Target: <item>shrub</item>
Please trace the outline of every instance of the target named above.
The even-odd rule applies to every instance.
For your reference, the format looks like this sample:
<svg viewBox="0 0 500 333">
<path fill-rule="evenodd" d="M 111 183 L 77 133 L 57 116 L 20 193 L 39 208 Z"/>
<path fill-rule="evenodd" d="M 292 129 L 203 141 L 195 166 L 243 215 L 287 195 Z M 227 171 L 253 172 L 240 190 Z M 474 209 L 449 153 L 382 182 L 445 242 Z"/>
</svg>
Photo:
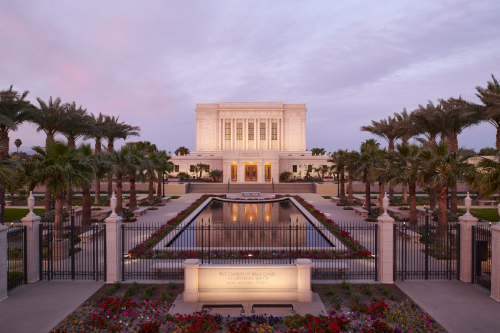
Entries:
<svg viewBox="0 0 500 333">
<path fill-rule="evenodd" d="M 371 289 L 370 285 L 366 284 L 362 284 L 361 286 L 362 290 L 365 295 L 372 295 L 373 293 L 372 289 Z"/>
<path fill-rule="evenodd" d="M 168 289 L 173 290 L 177 289 L 177 284 L 174 282 L 169 282 L 168 285 Z"/>
<path fill-rule="evenodd" d="M 124 295 L 125 300 L 126 299 L 130 299 L 130 297 L 136 294 L 138 290 L 139 285 L 138 283 L 134 281 L 127 289 Z"/>
<path fill-rule="evenodd" d="M 151 298 L 154 291 L 155 289 L 156 291 L 156 287 L 151 285 L 152 286 L 148 286 L 144 292 L 143 296 L 142 294 L 142 299 L 145 300 L 149 299 Z"/>
<path fill-rule="evenodd" d="M 342 209 L 346 210 L 354 210 L 354 208 L 349 206 L 347 206 Z"/>
<path fill-rule="evenodd" d="M 359 301 L 361 299 L 361 295 L 360 294 L 355 292 L 351 292 L 351 299 L 355 301 Z"/>
</svg>

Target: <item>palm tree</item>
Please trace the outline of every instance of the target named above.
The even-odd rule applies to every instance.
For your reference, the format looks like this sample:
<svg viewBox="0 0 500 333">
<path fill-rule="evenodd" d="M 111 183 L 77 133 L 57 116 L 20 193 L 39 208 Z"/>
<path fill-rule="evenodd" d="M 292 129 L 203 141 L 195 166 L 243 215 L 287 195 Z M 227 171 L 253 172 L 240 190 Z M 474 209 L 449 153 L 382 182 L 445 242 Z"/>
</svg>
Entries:
<svg viewBox="0 0 500 333">
<path fill-rule="evenodd" d="M 21 94 L 17 91 L 13 91 L 13 85 L 7 90 L 0 91 L 0 161 L 7 160 L 9 153 L 9 131 L 16 131 L 19 125 L 30 118 L 30 114 L 29 110 L 31 106 L 30 102 L 25 100 L 25 99 L 29 92 L 25 91 Z M 0 221 L 2 224 L 4 220 L 5 198 L 5 187 L 0 184 Z"/>
<path fill-rule="evenodd" d="M 339 175 L 340 181 L 339 179 L 340 185 L 340 200 L 345 200 L 345 170 L 347 162 L 349 155 L 348 150 L 339 149 L 330 156 L 332 157 L 326 161 L 332 163 L 333 163 L 332 170 L 335 170 Z"/>
<path fill-rule="evenodd" d="M 372 182 L 378 181 L 379 194 L 378 198 L 379 204 L 379 215 L 381 215 L 385 212 L 383 208 L 384 188 L 391 178 L 392 174 L 387 160 L 388 156 L 388 151 L 384 148 L 385 149 L 374 149 L 374 156 L 373 163 L 369 171 L 368 179 Z"/>
<path fill-rule="evenodd" d="M 64 115 L 64 105 L 61 104 L 60 98 L 57 98 L 53 101 L 51 96 L 47 104 L 39 98 L 37 98 L 40 107 L 35 107 L 31 114 L 29 121 L 37 126 L 36 132 L 43 131 L 46 135 L 46 152 L 48 153 L 49 144 L 54 141 L 55 134 L 58 133 L 61 128 L 61 121 Z M 45 188 L 45 198 L 44 200 L 45 216 L 49 217 L 51 213 L 51 189 L 47 181 Z"/>
<path fill-rule="evenodd" d="M 207 171 L 207 173 L 209 169 L 209 165 L 201 163 L 199 163 L 195 165 L 194 168 L 195 173 L 199 172 L 200 174 L 199 178 L 202 178 L 202 175 L 203 171 Z"/>
<path fill-rule="evenodd" d="M 371 207 L 370 186 L 372 182 L 369 175 L 370 169 L 378 165 L 379 143 L 373 139 L 369 139 L 361 144 L 359 158 L 357 162 L 357 172 L 361 177 L 361 181 L 365 183 L 365 204 L 367 209 L 371 212 Z"/>
<path fill-rule="evenodd" d="M 16 139 L 14 142 L 15 145 L 17 149 L 17 151 L 15 152 L 19 153 L 19 149 L 22 144 L 22 141 L 20 139 Z"/>
<path fill-rule="evenodd" d="M 38 154 L 33 157 L 31 162 L 32 164 L 30 178 L 30 188 L 34 188 L 38 184 L 48 184 L 55 198 L 55 227 L 56 225 L 55 239 L 61 239 L 63 236 L 63 208 L 64 192 L 68 183 L 81 187 L 87 186 L 92 183 L 93 175 L 92 168 L 87 162 L 82 154 L 78 150 L 73 149 L 61 142 L 57 141 L 50 141 L 45 149 L 38 146 L 32 148 Z"/>
<path fill-rule="evenodd" d="M 223 172 L 221 170 L 215 169 L 211 171 L 210 171 L 209 175 L 214 181 L 218 181 L 221 176 L 222 178 Z M 291 176 L 291 173 L 290 174 Z"/>
<path fill-rule="evenodd" d="M 94 153 L 97 154 L 101 152 L 102 144 L 102 139 L 104 135 L 106 130 L 106 126 L 105 121 L 106 117 L 101 112 L 97 117 L 93 114 L 90 115 L 90 121 L 93 127 L 93 131 L 90 132 L 84 136 L 84 140 L 91 139 L 95 139 Z M 100 199 L 100 178 L 97 177 L 97 173 L 100 171 L 96 171 L 94 183 L 95 188 L 94 191 L 95 193 L 94 204 L 98 206 Z M 103 177 L 104 175 L 100 176 Z"/>
<path fill-rule="evenodd" d="M 500 85 L 497 79 L 491 74 L 492 80 L 487 82 L 487 87 L 483 88 L 479 86 L 475 87 L 478 92 L 477 95 L 484 105 L 483 107 L 479 107 L 475 105 L 474 109 L 479 111 L 483 113 L 482 115 L 483 119 L 493 125 L 496 129 L 496 148 L 500 150 Z"/>
<path fill-rule="evenodd" d="M 431 101 L 424 107 L 423 105 L 419 105 L 418 109 L 411 113 L 412 121 L 418 133 L 424 135 L 427 140 L 427 144 L 431 149 L 435 147 L 438 136 L 444 131 L 443 127 L 443 123 L 439 121 L 437 117 L 442 111 L 441 103 L 436 105 Z M 434 184 L 429 184 L 430 210 L 434 211 L 436 208 L 436 188 Z"/>
<path fill-rule="evenodd" d="M 189 150 L 189 149 L 183 146 L 179 147 L 175 152 L 174 151 L 175 155 L 185 156 L 188 155 L 190 151 Z"/>
<path fill-rule="evenodd" d="M 452 151 L 449 147 L 447 140 L 442 140 L 432 148 L 426 147 L 422 150 L 419 156 L 419 162 L 421 165 L 418 183 L 433 183 L 438 186 L 439 199 L 438 210 L 438 224 L 444 227 L 447 223 L 447 209 L 446 205 L 447 191 L 449 186 L 455 184 L 457 180 L 464 179 L 473 174 L 474 166 L 466 161 L 473 155 L 471 153 L 463 149 Z"/>
<path fill-rule="evenodd" d="M 420 147 L 414 144 L 408 145 L 401 145 L 396 146 L 396 150 L 389 155 L 391 180 L 394 185 L 399 184 L 409 188 L 409 198 L 410 212 L 409 221 L 411 225 L 416 225 L 418 222 L 417 218 L 416 195 L 416 186 L 421 166 L 419 157 L 420 155 Z"/>
<path fill-rule="evenodd" d="M 321 156 L 325 155 L 326 152 L 324 148 L 312 148 L 311 151 L 313 156 Z"/>
<path fill-rule="evenodd" d="M 130 187 L 130 191 L 129 210 L 135 210 L 137 207 L 136 184 L 136 180 L 137 172 L 142 171 L 148 168 L 147 162 L 149 161 L 142 152 L 134 148 L 128 150 L 127 163 L 123 166 L 124 174 L 128 176 L 129 180 Z"/>
<path fill-rule="evenodd" d="M 140 128 L 136 126 L 132 126 L 119 121 L 119 117 L 113 117 L 106 116 L 105 122 L 105 129 L 103 139 L 106 139 L 108 142 L 108 151 L 113 153 L 114 149 L 114 142 L 118 139 L 122 139 L 126 140 L 129 136 L 139 136 Z M 111 197 L 112 187 L 112 176 L 109 176 L 108 181 L 108 187 L 107 191 L 108 201 Z"/>
<path fill-rule="evenodd" d="M 348 204 L 351 205 L 354 203 L 353 192 L 353 180 L 359 175 L 358 172 L 359 167 L 358 167 L 360 156 L 359 152 L 355 151 L 350 151 L 352 152 L 347 153 L 347 156 L 344 169 L 348 174 Z"/>
<path fill-rule="evenodd" d="M 445 100 L 441 99 L 440 102 L 442 106 L 442 112 L 438 113 L 439 120 L 443 125 L 443 135 L 448 139 L 449 145 L 449 149 L 454 152 L 458 152 L 458 135 L 466 128 L 479 123 L 482 120 L 476 114 L 467 112 L 469 103 L 465 102 L 460 96 L 458 99 L 452 98 Z M 450 197 L 451 215 L 455 218 L 457 215 L 457 207 L 458 203 L 457 196 L 457 186 L 456 182 L 450 186 Z"/>
<path fill-rule="evenodd" d="M 389 116 L 387 120 L 383 119 L 377 122 L 372 120 L 372 125 L 368 126 L 362 126 L 361 129 L 362 131 L 366 131 L 384 139 L 388 142 L 388 151 L 390 152 L 394 150 L 395 141 L 400 137 L 400 132 L 398 131 L 397 120 Z M 392 185 L 389 185 L 389 198 L 393 199 L 394 191 Z"/>
<path fill-rule="evenodd" d="M 500 151 L 495 154 L 497 158 L 493 160 L 487 158 L 481 157 L 481 159 L 477 166 L 477 172 L 474 178 L 471 179 L 472 186 L 476 188 L 481 188 L 485 196 L 490 197 L 499 192 L 500 188 L 500 165 L 499 161 L 500 155 Z"/>
<path fill-rule="evenodd" d="M 68 147 L 75 149 L 76 147 L 76 140 L 79 138 L 90 134 L 94 131 L 93 120 L 81 106 L 77 109 L 76 102 L 65 104 L 65 110 L 63 118 L 61 121 L 61 127 L 59 132 L 66 137 Z M 73 196 L 72 185 L 69 181 L 67 185 L 66 196 L 66 208 L 68 212 L 72 209 L 72 198 Z"/>
<path fill-rule="evenodd" d="M 171 156 L 167 155 L 166 151 L 162 150 L 160 151 L 156 151 L 151 153 L 149 157 L 151 162 L 150 167 L 148 171 L 149 176 L 149 180 L 148 203 L 154 203 L 153 191 L 153 187 L 155 175 L 156 174 L 158 179 L 157 186 L 157 200 L 161 200 L 162 195 L 162 191 L 160 179 L 160 176 L 163 176 L 163 171 L 170 171 L 173 167 L 171 162 L 169 162 Z"/>
</svg>

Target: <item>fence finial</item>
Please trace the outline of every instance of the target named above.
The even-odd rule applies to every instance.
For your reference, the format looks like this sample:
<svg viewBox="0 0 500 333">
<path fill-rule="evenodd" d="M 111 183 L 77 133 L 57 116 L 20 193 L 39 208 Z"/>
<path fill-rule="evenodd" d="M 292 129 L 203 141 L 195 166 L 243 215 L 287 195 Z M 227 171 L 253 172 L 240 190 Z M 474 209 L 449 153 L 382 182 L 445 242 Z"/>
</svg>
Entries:
<svg viewBox="0 0 500 333">
<path fill-rule="evenodd" d="M 383 201 L 382 199 L 384 212 L 382 215 L 383 216 L 389 216 L 388 212 L 389 200 L 387 196 L 387 194 L 388 193 L 384 192 L 384 196 Z"/>
<path fill-rule="evenodd" d="M 115 217 L 117 216 L 116 211 L 117 204 L 117 200 L 115 196 L 115 192 L 113 190 L 112 194 L 112 198 L 111 196 L 110 203 L 112 212 L 110 216 L 111 217 Z"/>
<path fill-rule="evenodd" d="M 469 195 L 469 192 L 467 192 L 467 197 L 465 198 L 465 202 L 466 214 L 465 212 L 464 216 L 471 217 L 472 215 L 470 213 L 471 204 L 472 200 Z"/>
</svg>

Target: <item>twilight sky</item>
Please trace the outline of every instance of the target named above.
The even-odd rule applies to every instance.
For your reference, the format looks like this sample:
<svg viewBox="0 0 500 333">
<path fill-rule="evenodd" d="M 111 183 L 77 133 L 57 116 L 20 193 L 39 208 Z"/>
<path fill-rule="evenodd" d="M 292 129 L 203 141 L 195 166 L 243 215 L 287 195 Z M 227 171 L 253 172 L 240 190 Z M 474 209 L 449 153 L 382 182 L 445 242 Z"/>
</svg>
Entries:
<svg viewBox="0 0 500 333">
<path fill-rule="evenodd" d="M 339 148 L 357 149 L 361 141 L 371 136 L 358 128 L 406 108 L 410 111 L 430 100 L 460 96 L 476 102 L 475 85 L 485 86 L 492 73 L 500 79 L 500 4 L 498 0 L 486 1 L 311 1 L 233 1 L 35 1 L 0 0 L 0 89 L 7 89 L 12 83 L 15 90 L 30 90 L 29 100 L 35 103 L 37 98 L 61 97 L 63 102 L 75 102 L 91 112 L 119 116 L 122 121 L 141 127 L 141 140 L 152 141 L 161 149 L 173 151 L 182 145 L 195 150 L 195 103 L 242 102 L 266 102 L 307 103 L 307 148 L 322 147 L 331 152 Z M 495 144 L 494 126 L 485 123 L 466 130 L 459 138 L 459 145 L 477 149 Z M 36 133 L 33 125 L 25 124 L 11 135 L 11 151 L 15 150 L 14 140 L 19 137 L 23 142 L 22 150 L 29 150 L 32 145 L 44 145 L 44 134 Z"/>
</svg>

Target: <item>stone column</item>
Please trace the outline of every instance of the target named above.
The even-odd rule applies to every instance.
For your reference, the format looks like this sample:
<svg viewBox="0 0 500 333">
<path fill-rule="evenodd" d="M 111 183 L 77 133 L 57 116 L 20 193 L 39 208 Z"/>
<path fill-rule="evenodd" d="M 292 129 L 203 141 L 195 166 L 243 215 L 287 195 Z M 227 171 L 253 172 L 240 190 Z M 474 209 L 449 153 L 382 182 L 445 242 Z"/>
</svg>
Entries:
<svg viewBox="0 0 500 333">
<path fill-rule="evenodd" d="M 111 204 L 112 214 L 105 220 L 106 230 L 106 250 L 107 260 L 106 264 L 107 274 L 106 283 L 112 283 L 122 280 L 121 267 L 123 253 L 122 252 L 121 234 L 122 218 L 118 215 L 115 212 L 117 201 L 114 191 L 111 200 Z"/>
<path fill-rule="evenodd" d="M 248 150 L 248 121 L 247 119 L 243 119 L 243 142 L 244 150 Z"/>
<path fill-rule="evenodd" d="M 492 234 L 492 251 L 491 274 L 491 298 L 495 299 L 495 300 L 500 302 L 500 223 L 495 225 L 491 226 Z M 469 261 L 469 266 L 471 266 L 470 263 Z M 463 235 L 460 236 L 463 237 Z"/>
<path fill-rule="evenodd" d="M 393 262 L 394 258 L 393 245 L 394 239 L 393 232 L 394 219 L 389 216 L 387 212 L 387 209 L 389 205 L 389 200 L 386 193 L 383 200 L 384 214 L 378 217 L 378 277 L 378 281 L 385 284 L 394 284 L 393 267 Z"/>
<path fill-rule="evenodd" d="M 7 285 L 7 237 L 8 227 L 4 225 L 0 225 L 0 302 L 8 298 Z"/>
<path fill-rule="evenodd" d="M 478 219 L 473 217 L 469 212 L 471 205 L 471 199 L 468 193 L 465 199 L 466 212 L 463 216 L 459 217 L 460 227 L 460 280 L 468 283 L 472 282 L 472 269 L 471 265 L 472 259 L 472 226 L 477 226 Z"/>
<path fill-rule="evenodd" d="M 219 145 L 220 143 L 219 150 L 221 151 L 223 150 L 224 136 L 225 133 L 223 132 L 225 131 L 224 126 L 224 119 L 219 119 L 219 125 L 221 128 L 219 130 Z"/>
<path fill-rule="evenodd" d="M 280 121 L 279 130 L 279 136 L 280 140 L 279 149 L 281 152 L 283 149 L 283 120 L 281 117 Z"/>
<path fill-rule="evenodd" d="M 40 278 L 40 256 L 39 245 L 40 220 L 41 218 L 35 214 L 33 212 L 34 203 L 35 199 L 32 194 L 32 191 L 30 191 L 30 195 L 28 199 L 28 207 L 30 211 L 27 216 L 21 219 L 22 225 L 26 226 L 27 238 L 27 244 L 25 244 L 27 253 L 27 279 L 28 283 L 37 282 Z"/>
<path fill-rule="evenodd" d="M 313 294 L 311 290 L 311 277 L 312 261 L 309 259 L 297 259 L 296 264 L 298 271 L 298 285 L 297 298 L 297 302 L 312 302 L 313 298 Z"/>
<path fill-rule="evenodd" d="M 186 259 L 183 264 L 184 270 L 184 283 L 183 302 L 186 303 L 199 302 L 198 283 L 198 277 L 199 259 Z"/>
<path fill-rule="evenodd" d="M 260 147 L 260 119 L 256 119 L 256 137 L 255 135 L 256 141 L 256 149 L 258 150 L 262 149 Z"/>
<path fill-rule="evenodd" d="M 271 140 L 270 135 L 271 131 L 270 129 L 271 119 L 266 119 L 266 150 L 270 150 L 270 144 Z"/>
</svg>

